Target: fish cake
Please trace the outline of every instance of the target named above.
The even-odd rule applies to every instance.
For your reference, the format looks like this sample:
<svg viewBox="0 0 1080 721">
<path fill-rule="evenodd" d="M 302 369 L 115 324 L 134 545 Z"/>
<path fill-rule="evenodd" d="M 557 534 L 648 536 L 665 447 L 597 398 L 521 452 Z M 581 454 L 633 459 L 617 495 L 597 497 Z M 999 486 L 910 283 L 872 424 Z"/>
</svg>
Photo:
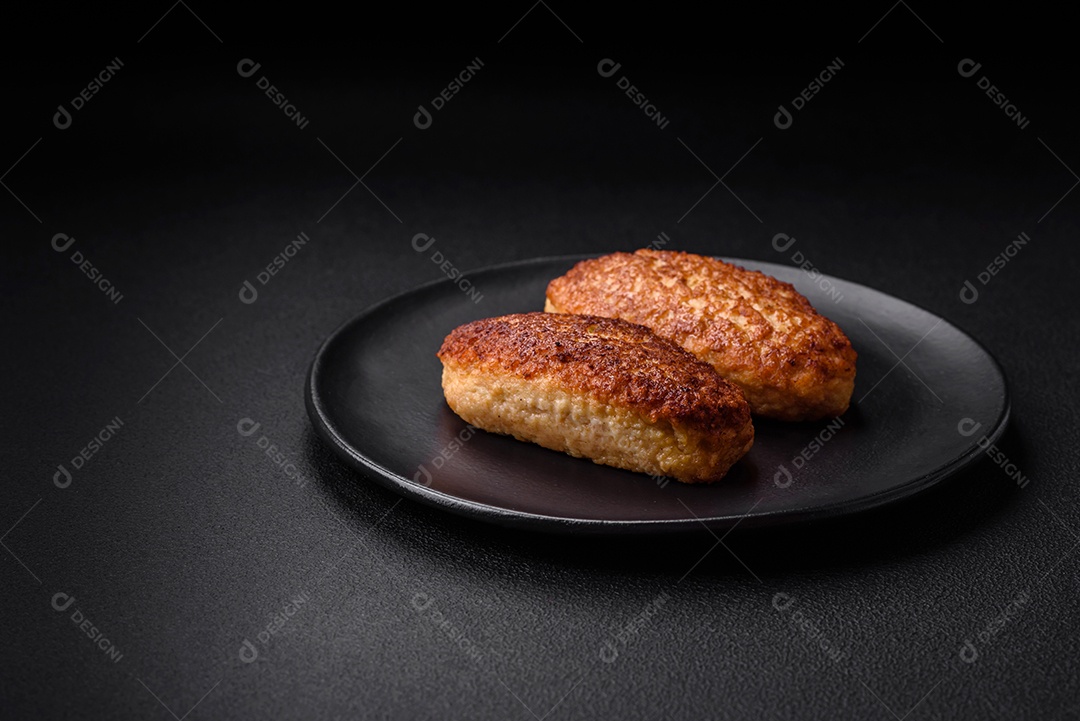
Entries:
<svg viewBox="0 0 1080 721">
<path fill-rule="evenodd" d="M 437 355 L 443 364 L 442 385 L 447 403 L 466 423 L 606 465 L 656 475 L 670 476 L 687 483 L 712 482 L 721 479 L 738 459 L 749 451 L 754 435 L 749 407 L 739 388 L 721 378 L 708 364 L 642 326 L 612 318 L 534 312 L 479 320 L 457 327 L 446 337 Z"/>
<path fill-rule="evenodd" d="M 711 258 L 689 253 L 643 249 L 632 253 L 617 253 L 580 262 L 566 274 L 549 282 L 544 310 L 556 313 L 579 313 L 616 317 L 646 326 L 711 364 L 722 376 L 743 390 L 755 415 L 789 421 L 815 420 L 839 415 L 847 411 L 854 386 L 857 355 L 845 333 L 832 321 L 820 314 L 793 286 L 764 274 Z"/>
</svg>

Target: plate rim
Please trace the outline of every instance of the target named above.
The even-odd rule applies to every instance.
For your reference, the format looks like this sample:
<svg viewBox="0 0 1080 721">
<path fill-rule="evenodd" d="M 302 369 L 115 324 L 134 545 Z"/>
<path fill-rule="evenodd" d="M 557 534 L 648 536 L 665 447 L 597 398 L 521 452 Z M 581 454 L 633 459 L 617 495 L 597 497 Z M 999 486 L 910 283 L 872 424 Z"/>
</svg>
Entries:
<svg viewBox="0 0 1080 721">
<path fill-rule="evenodd" d="M 608 520 L 555 516 L 515 510 L 462 498 L 421 485 L 371 460 L 350 445 L 332 423 L 316 391 L 326 353 L 333 343 L 350 327 L 374 315 L 384 307 L 434 287 L 454 283 L 450 278 L 436 279 L 397 293 L 368 306 L 336 327 L 320 344 L 309 365 L 305 381 L 305 406 L 316 433 L 346 464 L 383 487 L 429 506 L 473 519 L 506 527 L 535 531 L 597 535 L 675 533 L 699 529 L 703 526 L 711 530 L 730 529 L 737 525 L 747 528 L 796 525 L 812 521 L 856 515 L 916 495 L 975 462 L 986 447 L 997 442 L 1006 430 L 1011 417 L 1012 405 L 1008 379 L 999 361 L 978 339 L 951 321 L 919 305 L 861 283 L 822 273 L 823 278 L 838 280 L 911 306 L 950 326 L 973 343 L 990 361 L 1002 383 L 1004 401 L 1002 410 L 991 430 L 983 435 L 989 443 L 981 448 L 977 440 L 972 446 L 943 466 L 897 486 L 881 490 L 857 499 L 780 511 L 686 518 Z M 573 262 L 600 257 L 607 252 L 538 257 L 501 263 L 463 271 L 462 277 L 554 262 Z M 794 269 L 798 267 L 747 258 L 709 256 L 738 265 L 745 262 Z"/>
</svg>

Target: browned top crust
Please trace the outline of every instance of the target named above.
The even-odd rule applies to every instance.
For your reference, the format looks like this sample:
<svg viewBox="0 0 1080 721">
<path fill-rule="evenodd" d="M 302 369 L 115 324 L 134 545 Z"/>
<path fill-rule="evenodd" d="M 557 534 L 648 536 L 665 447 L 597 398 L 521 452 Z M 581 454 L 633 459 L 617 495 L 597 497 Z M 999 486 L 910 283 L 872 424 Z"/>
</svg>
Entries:
<svg viewBox="0 0 1080 721">
<path fill-rule="evenodd" d="M 854 378 L 856 354 L 847 336 L 834 322 L 819 314 L 793 286 L 767 275 L 712 258 L 684 252 L 641 249 L 632 254 L 620 252 L 580 262 L 565 275 L 551 281 L 546 292 L 550 306 L 562 313 L 586 313 L 615 316 L 650 327 L 659 335 L 671 339 L 723 370 L 732 372 L 731 380 L 752 377 L 776 386 L 807 385 L 837 378 Z"/>
<path fill-rule="evenodd" d="M 720 377 L 714 368 L 672 342 L 659 337 L 647 328 L 615 318 L 535 312 L 477 320 L 454 329 L 444 341 L 437 355 L 445 363 L 488 372 L 511 374 L 524 379 L 541 378 L 552 379 L 570 391 L 584 392 L 604 403 L 631 408 L 654 422 L 666 420 L 710 431 L 744 425 L 750 421 L 749 407 L 739 388 Z"/>
</svg>

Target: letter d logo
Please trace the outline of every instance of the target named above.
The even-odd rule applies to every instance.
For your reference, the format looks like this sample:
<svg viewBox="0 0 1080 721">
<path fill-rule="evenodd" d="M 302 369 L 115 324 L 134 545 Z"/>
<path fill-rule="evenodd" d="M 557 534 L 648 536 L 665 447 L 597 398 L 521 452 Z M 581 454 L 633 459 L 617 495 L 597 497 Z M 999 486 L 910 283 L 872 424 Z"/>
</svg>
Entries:
<svg viewBox="0 0 1080 721">
<path fill-rule="evenodd" d="M 957 428 L 958 431 L 962 436 L 969 437 L 976 433 L 981 427 L 981 423 L 977 422 L 970 418 L 964 418 L 959 421 Z"/>
<path fill-rule="evenodd" d="M 53 481 L 56 486 L 61 489 L 65 489 L 70 486 L 73 477 L 63 464 L 59 464 L 57 472 L 54 472 Z"/>
<path fill-rule="evenodd" d="M 973 60 L 969 58 L 965 58 L 959 62 L 957 69 L 959 74 L 964 78 L 968 78 L 974 75 L 981 67 L 981 63 L 977 63 Z"/>
<path fill-rule="evenodd" d="M 426 487 L 430 486 L 433 479 L 430 473 L 422 463 L 414 476 L 414 482 Z M 423 476 L 423 480 L 421 480 L 421 476 Z"/>
<path fill-rule="evenodd" d="M 785 611 L 792 606 L 796 599 L 789 594 L 780 592 L 775 594 L 772 600 L 772 604 L 775 609 L 782 612 Z"/>
<path fill-rule="evenodd" d="M 787 488 L 791 485 L 793 480 L 792 475 L 785 465 L 781 464 L 778 470 L 774 475 L 774 484 L 779 488 Z"/>
<path fill-rule="evenodd" d="M 964 304 L 972 304 L 976 302 L 979 296 L 979 292 L 973 284 L 969 280 L 965 280 L 964 285 L 960 290 L 959 297 Z"/>
<path fill-rule="evenodd" d="M 621 68 L 621 64 L 609 58 L 605 58 L 600 61 L 597 66 L 597 72 L 601 77 L 608 78 L 612 76 Z"/>
<path fill-rule="evenodd" d="M 775 250 L 779 252 L 785 252 L 795 243 L 795 239 L 784 233 L 777 233 L 772 240 L 772 244 Z"/>
<path fill-rule="evenodd" d="M 252 304 L 257 300 L 258 292 L 256 288 L 247 280 L 245 280 L 243 285 L 239 292 L 239 299 L 246 304 Z"/>
<path fill-rule="evenodd" d="M 58 106 L 57 111 L 54 115 L 53 120 L 54 125 L 59 129 L 62 130 L 69 128 L 72 122 L 72 117 L 62 104 Z"/>
<path fill-rule="evenodd" d="M 52 607 L 59 612 L 65 612 L 75 601 L 75 597 L 69 595 L 63 592 L 57 592 L 52 598 Z"/>
<path fill-rule="evenodd" d="M 249 640 L 245 638 L 239 650 L 239 658 L 244 663 L 252 663 L 258 658 L 258 649 Z"/>
<path fill-rule="evenodd" d="M 241 418 L 237 425 L 237 429 L 240 435 L 247 437 L 252 435 L 260 428 L 261 424 L 249 418 Z"/>
<path fill-rule="evenodd" d="M 255 63 L 251 58 L 245 58 L 237 63 L 237 71 L 240 76 L 244 78 L 250 77 L 261 68 L 261 63 Z"/>
<path fill-rule="evenodd" d="M 425 252 L 436 240 L 425 233 L 418 233 L 413 236 L 411 243 L 413 248 L 418 252 Z"/>
<path fill-rule="evenodd" d="M 418 106 L 418 111 L 414 116 L 413 120 L 414 124 L 418 129 L 425 130 L 431 126 L 432 122 L 432 117 L 428 110 L 422 104 Z"/>
<path fill-rule="evenodd" d="M 782 103 L 778 108 L 778 112 L 774 116 L 774 123 L 779 129 L 784 130 L 790 128 L 793 122 L 792 116 Z"/>
<path fill-rule="evenodd" d="M 75 238 L 71 237 L 64 233 L 57 233 L 52 237 L 51 245 L 56 252 L 65 252 L 75 242 Z"/>
</svg>

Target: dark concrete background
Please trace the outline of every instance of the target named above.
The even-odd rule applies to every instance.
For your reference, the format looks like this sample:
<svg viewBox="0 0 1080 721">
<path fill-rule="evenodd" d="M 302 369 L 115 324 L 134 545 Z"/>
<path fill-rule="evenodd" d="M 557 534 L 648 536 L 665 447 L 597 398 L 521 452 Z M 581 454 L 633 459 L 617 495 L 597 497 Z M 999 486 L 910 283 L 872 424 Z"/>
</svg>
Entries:
<svg viewBox="0 0 1080 721">
<path fill-rule="evenodd" d="M 1030 5 L 997 17 L 974 5 L 952 15 L 904 3 L 847 10 L 724 9 L 724 22 L 687 7 L 582 12 L 555 4 L 431 13 L 410 6 L 379 13 L 302 5 L 279 15 L 255 5 L 229 11 L 182 3 L 115 9 L 24 8 L 10 13 L 0 215 L 4 317 L 3 467 L 8 471 L 0 522 L 5 642 L 0 717 L 93 718 L 1069 718 L 1078 715 L 1076 331 L 1077 142 L 1067 18 Z M 777 531 L 733 532 L 727 554 L 707 533 L 663 539 L 577 540 L 502 531 L 401 501 L 342 467 L 311 433 L 302 400 L 303 375 L 320 340 L 367 305 L 442 275 L 409 245 L 415 232 L 432 234 L 459 269 L 545 255 L 634 249 L 667 232 L 671 248 L 784 263 L 770 240 L 786 232 L 823 272 L 872 286 L 927 308 L 972 333 L 1003 363 L 1013 394 L 1013 421 L 1000 449 L 1030 482 L 1022 489 L 990 459 L 913 500 L 851 519 Z M 423 131 L 412 115 L 477 56 L 485 65 Z M 671 122 L 660 130 L 596 66 L 611 57 Z M 838 56 L 845 66 L 783 131 L 772 116 Z M 237 293 L 301 231 L 311 240 L 247 305 Z M 117 56 L 124 65 L 61 131 L 52 117 Z M 52 479 L 113 418 L 123 426 L 61 489 Z M 236 428 L 250 417 L 298 471 L 298 484 Z M 985 74 L 1031 119 L 1021 130 L 976 85 Z M 265 74 L 310 122 L 300 130 L 255 85 Z M 985 286 L 976 277 L 1022 231 L 1032 240 Z M 115 305 L 69 259 L 76 249 L 124 295 Z M 122 655 L 114 662 L 70 617 L 77 609 Z M 265 643 L 257 637 L 295 598 L 307 599 Z M 983 63 L 976 77 L 962 78 L 956 67 L 966 57 Z M 965 279 L 981 290 L 973 305 L 959 300 Z M 244 57 L 262 64 L 251 79 L 236 73 Z M 76 239 L 64 254 L 49 245 L 58 232 Z M 959 653 L 969 638 L 980 655 L 970 664 Z M 254 663 L 241 659 L 245 638 L 258 650 Z M 774 608 L 777 593 L 795 600 L 788 612 Z"/>
</svg>

